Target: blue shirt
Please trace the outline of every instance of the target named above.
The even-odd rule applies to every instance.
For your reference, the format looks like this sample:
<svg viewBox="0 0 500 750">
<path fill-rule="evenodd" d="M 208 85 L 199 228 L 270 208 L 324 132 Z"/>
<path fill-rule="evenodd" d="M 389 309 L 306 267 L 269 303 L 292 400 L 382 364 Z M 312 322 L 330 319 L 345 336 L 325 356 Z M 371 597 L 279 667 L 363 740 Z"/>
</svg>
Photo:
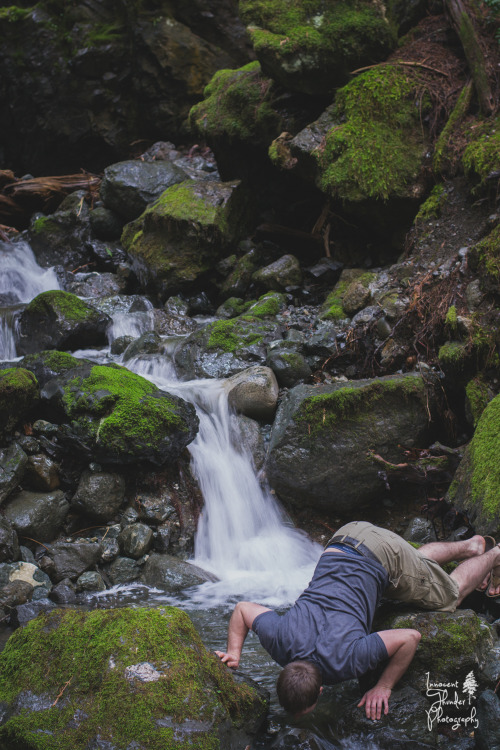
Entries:
<svg viewBox="0 0 500 750">
<path fill-rule="evenodd" d="M 315 663 L 320 668 L 325 684 L 333 684 L 359 676 L 374 668 L 379 662 L 389 658 L 384 643 L 377 633 L 370 633 L 375 610 L 382 594 L 388 583 L 388 574 L 380 564 L 367 558 L 335 552 L 322 553 L 309 586 L 285 615 L 279 615 L 273 611 L 261 613 L 255 619 L 252 626 L 261 643 L 275 661 L 282 666 L 296 660 L 307 660 Z"/>
</svg>

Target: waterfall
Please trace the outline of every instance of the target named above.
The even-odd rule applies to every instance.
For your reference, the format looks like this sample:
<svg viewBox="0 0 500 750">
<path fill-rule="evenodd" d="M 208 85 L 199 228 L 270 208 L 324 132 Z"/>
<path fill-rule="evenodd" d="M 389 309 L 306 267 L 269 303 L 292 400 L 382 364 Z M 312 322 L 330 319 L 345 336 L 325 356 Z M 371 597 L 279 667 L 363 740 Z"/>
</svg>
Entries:
<svg viewBox="0 0 500 750">
<path fill-rule="evenodd" d="M 1 314 L 0 337 L 0 360 L 11 360 L 16 357 L 15 340 L 15 325 L 20 303 L 27 303 L 40 293 L 60 288 L 56 273 L 52 268 L 42 269 L 37 263 L 32 250 L 25 241 L 18 242 L 0 242 L 0 306 Z"/>
<path fill-rule="evenodd" d="M 232 419 L 223 382 L 218 380 L 176 381 L 172 363 L 165 357 L 156 356 L 146 359 L 138 358 L 128 362 L 127 366 L 153 382 L 163 390 L 174 393 L 195 404 L 200 422 L 198 435 L 188 448 L 191 454 L 192 468 L 203 493 L 204 506 L 196 534 L 194 563 L 216 575 L 220 580 L 214 584 L 205 584 L 193 593 L 192 600 L 198 605 L 220 603 L 241 595 L 272 606 L 293 602 L 309 581 L 321 550 L 320 546 L 311 542 L 304 533 L 294 528 L 270 491 L 259 483 L 250 454 L 245 448 Z"/>
</svg>

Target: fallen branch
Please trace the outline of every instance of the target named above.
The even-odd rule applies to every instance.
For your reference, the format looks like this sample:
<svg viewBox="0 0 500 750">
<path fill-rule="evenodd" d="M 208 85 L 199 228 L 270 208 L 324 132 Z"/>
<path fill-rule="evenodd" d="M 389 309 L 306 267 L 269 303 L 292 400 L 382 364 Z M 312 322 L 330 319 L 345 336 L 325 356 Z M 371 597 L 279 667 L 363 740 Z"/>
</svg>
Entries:
<svg viewBox="0 0 500 750">
<path fill-rule="evenodd" d="M 57 696 L 51 707 L 55 707 L 59 700 L 62 696 L 64 692 L 70 684 L 72 680 L 72 678 L 70 678 L 64 685 Z"/>
<path fill-rule="evenodd" d="M 449 77 L 449 73 L 424 64 L 413 61 L 392 61 L 386 62 L 379 63 L 363 67 L 350 72 L 351 75 L 355 75 L 364 71 L 378 67 L 387 66 L 396 66 L 400 65 L 412 67 L 417 67 L 425 69 L 446 77 Z"/>
</svg>

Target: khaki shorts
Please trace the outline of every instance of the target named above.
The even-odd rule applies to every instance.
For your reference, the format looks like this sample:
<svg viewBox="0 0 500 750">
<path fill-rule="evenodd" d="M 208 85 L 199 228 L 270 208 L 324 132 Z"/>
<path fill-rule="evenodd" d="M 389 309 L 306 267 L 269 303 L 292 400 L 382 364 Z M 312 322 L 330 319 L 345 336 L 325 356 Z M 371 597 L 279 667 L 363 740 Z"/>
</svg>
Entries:
<svg viewBox="0 0 500 750">
<path fill-rule="evenodd" d="M 452 578 L 434 561 L 426 558 L 416 549 L 397 534 L 366 522 L 352 522 L 343 526 L 336 532 L 335 537 L 345 536 L 353 538 L 365 545 L 376 557 L 389 574 L 389 584 L 384 593 L 384 597 L 414 604 L 424 609 L 454 612 L 456 608 L 459 594 L 459 584 Z"/>
</svg>

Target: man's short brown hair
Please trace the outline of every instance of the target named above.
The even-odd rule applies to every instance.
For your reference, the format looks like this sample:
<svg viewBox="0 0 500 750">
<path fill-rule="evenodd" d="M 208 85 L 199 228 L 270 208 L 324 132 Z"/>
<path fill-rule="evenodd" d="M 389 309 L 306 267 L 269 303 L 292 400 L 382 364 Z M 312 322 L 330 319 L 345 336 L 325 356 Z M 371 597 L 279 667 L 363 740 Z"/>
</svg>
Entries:
<svg viewBox="0 0 500 750">
<path fill-rule="evenodd" d="M 322 678 L 320 670 L 314 663 L 307 661 L 294 661 L 285 666 L 279 676 L 277 683 L 277 692 L 279 701 L 283 708 L 293 714 L 299 714 L 310 708 L 317 702 L 322 684 Z"/>
</svg>

